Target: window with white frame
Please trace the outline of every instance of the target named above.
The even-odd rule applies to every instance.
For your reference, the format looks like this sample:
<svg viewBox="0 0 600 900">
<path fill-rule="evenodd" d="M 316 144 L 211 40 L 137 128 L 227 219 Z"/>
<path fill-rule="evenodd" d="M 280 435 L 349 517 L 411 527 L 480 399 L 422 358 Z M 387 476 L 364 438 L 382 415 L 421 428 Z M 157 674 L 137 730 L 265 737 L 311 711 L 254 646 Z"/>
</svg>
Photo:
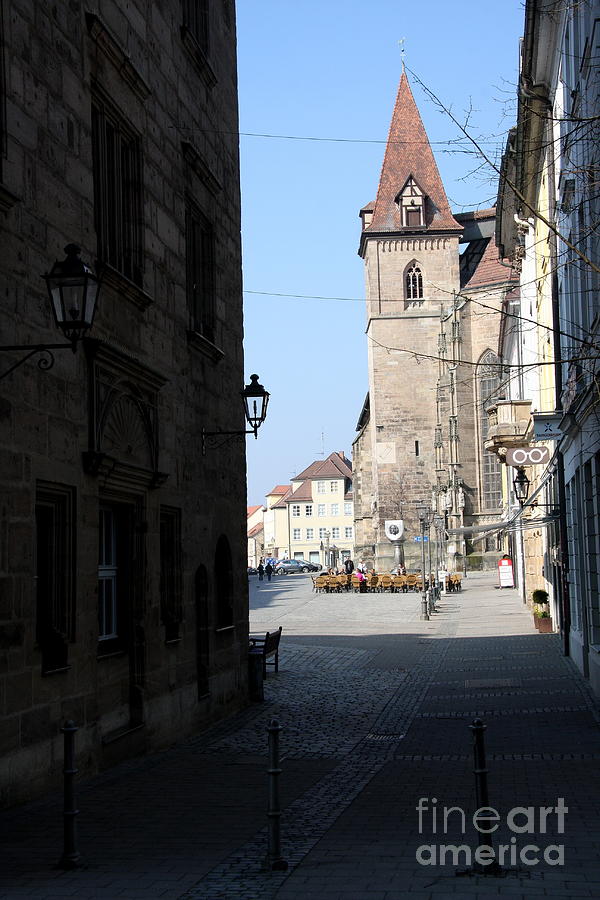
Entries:
<svg viewBox="0 0 600 900">
<path fill-rule="evenodd" d="M 306 504 L 305 509 L 305 516 L 309 517 L 313 515 L 313 508 L 312 504 Z"/>
<path fill-rule="evenodd" d="M 334 516 L 338 516 L 339 514 L 339 504 L 335 503 L 336 504 L 331 504 L 331 515 Z"/>
<path fill-rule="evenodd" d="M 292 505 L 292 517 L 300 517 L 300 505 Z"/>
<path fill-rule="evenodd" d="M 323 517 L 326 515 L 326 505 L 324 504 L 318 504 L 317 511 L 318 509 L 318 516 Z"/>
<path fill-rule="evenodd" d="M 301 538 L 301 529 L 299 528 L 294 528 L 292 533 L 293 539 L 294 540 L 300 540 Z"/>
<path fill-rule="evenodd" d="M 314 529 L 312 528 L 307 528 L 306 531 L 306 539 L 309 540 L 313 540 L 314 538 Z"/>
<path fill-rule="evenodd" d="M 353 527 L 351 526 L 347 526 L 349 527 L 345 527 L 344 531 L 346 540 L 347 539 L 352 539 L 353 535 Z"/>
<path fill-rule="evenodd" d="M 318 481 L 317 484 L 317 492 L 320 493 L 325 493 L 326 491 L 326 483 L 323 481 Z"/>
<path fill-rule="evenodd" d="M 340 537 L 340 528 L 338 527 L 333 527 L 332 530 L 332 538 L 335 539 L 339 539 Z"/>
<path fill-rule="evenodd" d="M 352 503 L 350 502 L 345 502 L 344 505 L 344 515 L 352 515 Z"/>
<path fill-rule="evenodd" d="M 319 528 L 319 538 L 324 540 L 327 534 L 327 529 L 323 527 L 324 528 Z"/>
<path fill-rule="evenodd" d="M 337 492 L 339 488 L 338 482 L 336 481 L 331 481 L 330 484 L 330 492 Z"/>
</svg>

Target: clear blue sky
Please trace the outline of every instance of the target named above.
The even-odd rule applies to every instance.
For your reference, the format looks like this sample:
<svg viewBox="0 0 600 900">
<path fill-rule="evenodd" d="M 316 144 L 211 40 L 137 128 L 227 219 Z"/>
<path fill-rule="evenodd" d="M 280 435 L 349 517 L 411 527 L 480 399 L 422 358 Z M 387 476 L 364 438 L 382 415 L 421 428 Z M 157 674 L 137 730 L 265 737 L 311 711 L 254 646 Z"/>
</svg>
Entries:
<svg viewBox="0 0 600 900">
<path fill-rule="evenodd" d="M 518 0 L 490 3 L 479 0 L 433 0 L 421 4 L 390 0 L 237 0 L 238 43 L 246 378 L 254 371 L 271 394 L 268 418 L 257 439 L 247 438 L 248 504 L 260 504 L 273 485 L 286 483 L 320 455 L 343 449 L 350 457 L 357 420 L 368 388 L 363 265 L 357 253 L 360 232 L 358 210 L 375 197 L 387 135 L 401 71 L 400 39 L 404 39 L 406 65 L 463 121 L 468 109 L 471 133 L 483 139 L 491 157 L 498 162 L 508 129 L 514 124 L 519 39 L 523 24 L 523 4 Z M 491 170 L 475 171 L 481 163 L 465 145 L 448 144 L 460 137 L 456 126 L 430 101 L 408 70 L 409 78 L 453 211 L 493 205 L 497 181 Z M 343 300 L 297 299 L 277 294 L 348 299 Z M 337 140 L 293 140 L 289 137 Z"/>
</svg>

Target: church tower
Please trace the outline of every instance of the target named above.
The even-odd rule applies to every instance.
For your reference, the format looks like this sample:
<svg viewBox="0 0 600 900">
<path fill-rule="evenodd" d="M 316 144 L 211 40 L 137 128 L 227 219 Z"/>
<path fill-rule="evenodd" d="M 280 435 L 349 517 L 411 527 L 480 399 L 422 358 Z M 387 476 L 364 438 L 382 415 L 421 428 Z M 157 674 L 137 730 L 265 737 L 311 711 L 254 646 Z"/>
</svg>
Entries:
<svg viewBox="0 0 600 900">
<path fill-rule="evenodd" d="M 479 353 L 489 361 L 497 349 L 498 317 L 482 327 L 473 322 L 467 286 L 484 255 L 493 253 L 494 212 L 453 216 L 408 79 L 403 71 L 395 104 L 375 202 L 361 209 L 362 228 L 359 251 L 365 265 L 369 392 L 357 426 L 359 433 L 353 448 L 355 507 L 356 557 L 371 561 L 379 571 L 389 570 L 399 555 L 385 533 L 385 520 L 402 520 L 405 526 L 400 555 L 408 569 L 421 566 L 419 506 L 425 503 L 448 529 L 469 524 L 482 513 L 484 457 L 481 429 L 485 427 L 478 415 L 477 373 L 470 354 Z M 454 568 L 465 551 L 465 541 L 445 546 Z M 486 303 L 499 307 L 505 292 L 494 288 L 492 299 L 487 291 Z M 460 248 L 466 230 L 472 251 L 461 259 Z M 508 272 L 497 265 L 492 276 L 505 284 Z M 500 500 L 498 489 L 493 512 L 497 514 Z"/>
</svg>

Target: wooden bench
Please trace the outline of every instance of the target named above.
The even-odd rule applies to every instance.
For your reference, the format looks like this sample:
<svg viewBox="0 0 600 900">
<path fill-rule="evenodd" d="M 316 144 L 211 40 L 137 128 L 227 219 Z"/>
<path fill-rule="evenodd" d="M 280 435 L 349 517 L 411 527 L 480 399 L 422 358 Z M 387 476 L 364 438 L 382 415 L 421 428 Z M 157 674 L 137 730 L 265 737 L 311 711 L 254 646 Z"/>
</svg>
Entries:
<svg viewBox="0 0 600 900">
<path fill-rule="evenodd" d="M 276 632 L 267 632 L 264 637 L 254 636 L 250 636 L 250 652 L 262 655 L 263 679 L 266 678 L 267 673 L 266 668 L 268 659 L 274 656 L 274 661 L 267 664 L 274 666 L 276 672 L 278 672 L 278 658 L 279 646 L 282 630 L 282 625 Z"/>
</svg>

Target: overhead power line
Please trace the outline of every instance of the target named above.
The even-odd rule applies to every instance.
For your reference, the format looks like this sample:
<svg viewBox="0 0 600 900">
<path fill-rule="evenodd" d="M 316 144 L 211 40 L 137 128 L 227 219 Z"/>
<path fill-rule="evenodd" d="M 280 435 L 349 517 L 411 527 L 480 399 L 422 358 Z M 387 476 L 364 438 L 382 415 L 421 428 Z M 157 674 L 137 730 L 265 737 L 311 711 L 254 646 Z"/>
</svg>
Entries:
<svg viewBox="0 0 600 900">
<path fill-rule="evenodd" d="M 249 137 L 266 139 L 331 143 L 368 144 L 386 145 L 393 144 L 405 146 L 419 146 L 432 145 L 446 147 L 453 145 L 469 145 L 464 137 L 437 141 L 413 141 L 409 140 L 393 141 L 386 139 L 353 138 L 307 135 L 298 135 L 220 130 L 189 127 L 179 124 L 168 126 L 189 134 L 217 134 L 238 137 Z M 481 140 L 481 143 L 496 146 L 501 138 Z M 460 149 L 452 152 L 472 153 L 472 150 Z"/>
</svg>

